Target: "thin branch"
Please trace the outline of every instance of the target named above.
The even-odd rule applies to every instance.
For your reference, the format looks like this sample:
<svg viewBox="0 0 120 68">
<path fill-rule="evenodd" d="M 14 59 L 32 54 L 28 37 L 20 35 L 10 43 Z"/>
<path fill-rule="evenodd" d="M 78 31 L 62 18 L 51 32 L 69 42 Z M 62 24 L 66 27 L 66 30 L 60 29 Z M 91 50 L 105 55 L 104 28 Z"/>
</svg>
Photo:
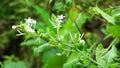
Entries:
<svg viewBox="0 0 120 68">
<path fill-rule="evenodd" d="M 79 52 L 91 61 L 96 64 L 102 67 L 103 67 L 103 66 L 94 60 L 88 56 L 86 55 L 81 51 L 77 48 L 75 49 Z"/>
<path fill-rule="evenodd" d="M 80 34 L 82 34 L 82 32 L 76 22 L 74 22 L 74 23 Z M 84 34 L 82 38 L 85 40 L 85 41 L 88 46 L 90 46 L 85 38 Z"/>
</svg>

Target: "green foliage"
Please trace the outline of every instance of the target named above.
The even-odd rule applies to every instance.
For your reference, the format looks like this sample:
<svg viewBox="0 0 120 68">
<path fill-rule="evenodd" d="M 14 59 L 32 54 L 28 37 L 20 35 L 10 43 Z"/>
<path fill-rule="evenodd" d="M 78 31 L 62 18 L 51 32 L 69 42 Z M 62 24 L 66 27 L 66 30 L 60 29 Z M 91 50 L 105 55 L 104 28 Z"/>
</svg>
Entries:
<svg viewBox="0 0 120 68">
<path fill-rule="evenodd" d="M 49 13 L 45 10 L 42 8 L 41 8 L 38 6 L 34 4 L 33 3 L 33 7 L 39 14 L 44 21 L 44 23 L 45 21 L 49 28 L 50 27 L 51 29 L 52 26 L 49 21 L 50 17 Z"/>
<path fill-rule="evenodd" d="M 13 61 L 5 61 L 4 64 L 4 68 L 22 68 L 20 67 L 24 68 L 28 68 L 27 67 L 25 64 L 25 63 L 18 61 L 19 62 Z"/>
<path fill-rule="evenodd" d="M 113 44 L 112 48 L 107 52 L 109 53 L 106 53 L 103 57 L 107 62 L 107 64 L 109 64 L 113 62 L 113 59 L 118 57 L 119 55 L 117 50 L 115 46 Z"/>
<path fill-rule="evenodd" d="M 49 59 L 45 64 L 43 68 L 62 68 L 63 64 L 65 63 L 66 57 L 64 56 L 59 56 L 55 55 Z"/>
<path fill-rule="evenodd" d="M 97 5 L 94 9 L 95 11 L 102 15 L 102 17 L 106 19 L 106 20 L 112 24 L 115 24 L 115 19 L 111 16 L 104 12 L 100 9 L 99 9 Z"/>
<path fill-rule="evenodd" d="M 120 37 L 120 25 L 116 25 L 112 26 L 110 24 L 107 28 L 112 36 L 117 38 Z"/>
<path fill-rule="evenodd" d="M 105 50 L 101 44 L 97 46 L 99 47 L 96 48 L 96 60 L 100 65 L 105 66 L 106 66 L 106 63 L 102 56 L 104 55 L 104 52 Z"/>
<path fill-rule="evenodd" d="M 49 45 L 49 43 L 45 43 L 47 44 L 44 44 L 40 46 L 33 48 L 34 55 L 36 56 L 41 52 L 46 49 L 47 49 L 48 45 Z"/>
<path fill-rule="evenodd" d="M 52 49 L 47 49 L 47 50 L 43 52 L 42 61 L 44 63 L 45 63 L 54 56 L 58 53 L 60 52 L 56 49 L 54 48 L 50 48 Z M 48 59 L 48 57 L 49 57 L 49 58 Z"/>
<path fill-rule="evenodd" d="M 115 46 L 113 45 L 111 49 L 106 53 L 105 53 L 107 49 L 104 49 L 101 44 L 97 46 L 99 47 L 96 48 L 96 59 L 97 61 L 100 65 L 106 67 L 104 68 L 112 67 L 110 68 L 115 67 L 119 66 L 118 65 L 118 63 L 115 63 L 114 59 L 118 57 L 119 55 L 119 54 Z M 114 63 L 114 64 L 113 65 L 113 63 Z"/>
<path fill-rule="evenodd" d="M 6 68 L 60 68 L 120 68 L 119 47 L 120 39 L 119 41 L 120 35 L 120 10 L 119 1 L 115 0 L 108 1 L 82 0 L 39 0 L 41 1 L 35 0 L 17 0 L 8 1 L 10 0 L 5 0 L 0 2 L 0 9 L 1 13 L 0 18 L 1 18 L 0 23 L 0 56 L 0 63 L 1 67 Z M 15 31 L 17 32 L 16 36 L 14 31 Z M 16 55 L 14 56 L 9 56 L 11 55 Z M 2 8 L 5 7 L 4 9 Z M 20 20 L 20 25 L 19 23 Z M 12 30 L 11 28 L 12 25 Z"/>
<path fill-rule="evenodd" d="M 90 16 L 87 14 L 83 12 L 82 11 L 79 15 L 78 13 L 78 16 L 76 20 L 76 23 L 78 23 L 80 27 L 81 29 L 83 25 L 87 20 L 88 19 L 90 19 Z"/>
<path fill-rule="evenodd" d="M 79 60 L 79 58 L 80 54 L 77 52 L 73 52 L 70 56 L 67 62 L 64 64 L 63 68 L 76 68 L 76 65 Z"/>
<path fill-rule="evenodd" d="M 38 41 L 35 41 L 35 39 L 31 39 L 26 41 L 25 41 L 20 44 L 22 46 L 34 46 L 40 44 L 36 42 Z"/>
<path fill-rule="evenodd" d="M 3 64 L 3 68 L 22 68 L 20 67 L 24 68 L 28 68 L 25 62 L 21 61 L 19 61 L 16 57 L 12 56 L 8 57 L 10 56 L 5 56 L 6 59 Z"/>
</svg>

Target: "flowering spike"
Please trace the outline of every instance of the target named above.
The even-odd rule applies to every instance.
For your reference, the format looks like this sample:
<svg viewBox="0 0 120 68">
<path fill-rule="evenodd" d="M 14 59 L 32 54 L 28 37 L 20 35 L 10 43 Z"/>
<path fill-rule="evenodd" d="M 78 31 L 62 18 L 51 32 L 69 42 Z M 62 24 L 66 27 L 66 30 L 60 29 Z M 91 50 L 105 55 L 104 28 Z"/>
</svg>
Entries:
<svg viewBox="0 0 120 68">
<path fill-rule="evenodd" d="M 32 20 L 30 17 L 27 19 L 25 19 L 26 24 L 27 23 L 36 24 L 36 22 L 33 18 Z"/>
<path fill-rule="evenodd" d="M 62 14 L 60 15 L 58 15 L 56 21 L 56 22 L 61 23 L 63 23 L 63 19 L 66 17 Z"/>
<path fill-rule="evenodd" d="M 21 32 L 21 28 L 20 27 L 24 26 L 26 32 L 33 33 L 35 32 L 36 20 L 32 19 L 30 17 L 26 19 L 23 20 L 25 20 L 25 24 L 18 25 L 14 25 L 13 24 L 12 29 L 15 29 L 19 32 L 17 33 L 21 33 L 16 35 L 18 36 L 23 35 L 25 34 Z M 18 29 L 16 29 L 17 27 Z M 32 26 L 33 26 L 33 27 L 32 28 Z M 18 28 L 18 27 L 19 27 L 20 28 Z"/>
</svg>

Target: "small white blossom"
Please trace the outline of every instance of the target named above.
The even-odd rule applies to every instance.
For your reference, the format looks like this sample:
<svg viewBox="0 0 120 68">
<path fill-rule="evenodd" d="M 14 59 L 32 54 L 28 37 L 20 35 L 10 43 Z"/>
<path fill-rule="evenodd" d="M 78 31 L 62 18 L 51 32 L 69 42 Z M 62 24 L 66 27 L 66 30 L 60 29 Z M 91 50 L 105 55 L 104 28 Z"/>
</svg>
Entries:
<svg viewBox="0 0 120 68">
<path fill-rule="evenodd" d="M 56 22 L 61 23 L 63 23 L 63 20 L 60 19 L 56 19 Z"/>
<path fill-rule="evenodd" d="M 30 18 L 30 17 L 27 19 L 25 19 L 26 24 L 27 23 L 25 27 L 25 29 L 27 32 L 34 33 L 36 31 L 34 30 L 36 25 L 36 20 Z M 34 29 L 32 29 L 32 24 L 34 27 Z"/>
<path fill-rule="evenodd" d="M 85 43 L 85 42 L 82 38 L 79 43 L 84 45 Z"/>
<path fill-rule="evenodd" d="M 28 23 L 31 22 L 32 19 L 30 17 L 28 19 L 24 19 L 26 20 L 24 21 Z"/>
<path fill-rule="evenodd" d="M 16 29 L 18 27 L 14 25 L 13 24 L 12 29 Z"/>
<path fill-rule="evenodd" d="M 25 26 L 25 30 L 32 29 L 31 26 L 27 25 Z"/>
<path fill-rule="evenodd" d="M 61 56 L 62 54 L 61 53 L 57 53 L 56 55 Z"/>
<path fill-rule="evenodd" d="M 61 23 L 63 23 L 63 19 L 66 17 L 62 14 L 63 15 L 57 16 L 56 22 Z"/>
<path fill-rule="evenodd" d="M 63 19 L 66 17 L 62 14 L 59 16 L 58 15 L 58 19 L 62 20 Z"/>
<path fill-rule="evenodd" d="M 36 24 L 36 20 L 30 18 L 30 17 L 27 19 L 25 19 L 25 22 L 33 24 Z"/>
<path fill-rule="evenodd" d="M 25 31 L 32 33 L 36 32 L 35 31 L 34 29 L 28 29 Z"/>
<path fill-rule="evenodd" d="M 62 20 L 66 17 L 62 14 L 62 15 L 58 15 L 55 20 L 54 18 L 53 20 L 53 17 L 50 21 L 49 19 L 50 23 L 54 26 L 52 27 L 59 29 L 61 27 L 61 23 L 65 22 Z"/>
<path fill-rule="evenodd" d="M 20 35 L 25 35 L 25 33 L 22 33 L 22 31 L 20 27 L 24 26 L 26 32 L 33 33 L 35 32 L 36 20 L 32 19 L 30 17 L 28 19 L 25 19 L 25 24 L 22 24 L 22 25 L 17 25 L 16 26 L 14 25 L 12 26 L 12 29 L 16 29 L 19 34 L 17 34 L 17 36 L 20 36 Z M 34 28 L 31 27 L 34 26 Z M 19 28 L 18 28 L 19 27 Z M 17 29 L 16 28 L 17 28 Z"/>
<path fill-rule="evenodd" d="M 33 18 L 31 23 L 36 24 L 36 20 L 33 20 Z"/>
<path fill-rule="evenodd" d="M 32 26 L 26 25 L 25 28 L 26 31 L 32 33 L 36 32 L 35 31 L 35 30 L 30 27 Z"/>
</svg>

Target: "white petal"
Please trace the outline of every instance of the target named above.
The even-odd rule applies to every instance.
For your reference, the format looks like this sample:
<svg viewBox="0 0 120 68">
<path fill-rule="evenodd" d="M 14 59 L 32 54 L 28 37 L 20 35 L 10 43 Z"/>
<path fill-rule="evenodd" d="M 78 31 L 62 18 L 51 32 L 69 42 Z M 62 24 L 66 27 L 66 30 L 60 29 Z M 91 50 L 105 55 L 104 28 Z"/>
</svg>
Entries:
<svg viewBox="0 0 120 68">
<path fill-rule="evenodd" d="M 17 26 L 13 25 L 12 28 L 12 29 L 16 29 Z"/>
<path fill-rule="evenodd" d="M 81 38 L 80 43 L 84 45 L 85 43 L 86 42 L 82 39 Z"/>
<path fill-rule="evenodd" d="M 56 55 L 61 56 L 62 54 L 61 53 L 57 53 Z"/>
</svg>

